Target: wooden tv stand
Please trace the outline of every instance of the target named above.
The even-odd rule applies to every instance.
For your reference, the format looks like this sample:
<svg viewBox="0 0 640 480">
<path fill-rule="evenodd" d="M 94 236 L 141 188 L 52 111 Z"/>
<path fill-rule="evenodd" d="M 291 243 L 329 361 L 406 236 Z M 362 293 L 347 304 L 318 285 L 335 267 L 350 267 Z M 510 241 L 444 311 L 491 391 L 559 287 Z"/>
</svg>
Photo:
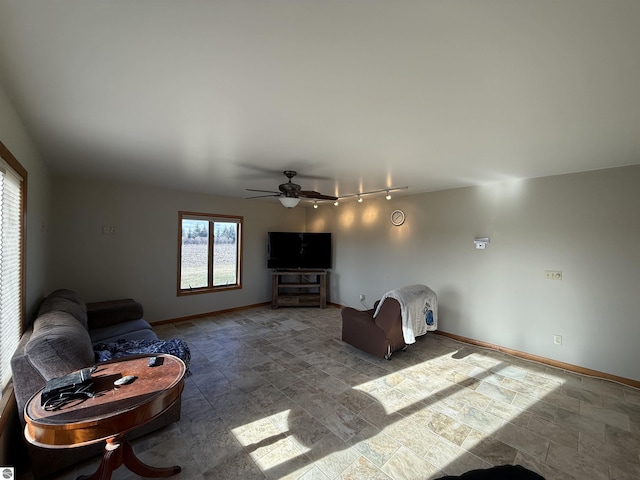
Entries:
<svg viewBox="0 0 640 480">
<path fill-rule="evenodd" d="M 272 308 L 275 309 L 282 306 L 318 306 L 321 308 L 326 308 L 327 292 L 327 272 L 322 270 L 281 270 L 272 272 Z"/>
</svg>

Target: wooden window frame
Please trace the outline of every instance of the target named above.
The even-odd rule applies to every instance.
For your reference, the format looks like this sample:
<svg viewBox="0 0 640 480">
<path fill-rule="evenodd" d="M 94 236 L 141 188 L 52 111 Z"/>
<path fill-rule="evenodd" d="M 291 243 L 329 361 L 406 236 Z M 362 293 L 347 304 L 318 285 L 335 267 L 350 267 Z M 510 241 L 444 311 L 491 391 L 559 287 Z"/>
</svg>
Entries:
<svg viewBox="0 0 640 480">
<path fill-rule="evenodd" d="M 220 214 L 183 211 L 178 211 L 178 245 L 177 278 L 177 296 L 184 296 L 240 289 L 242 288 L 242 269 L 243 247 L 243 216 Z M 202 287 L 187 289 L 181 288 L 182 266 L 182 229 L 183 219 L 191 219 L 198 220 L 206 220 L 212 223 L 229 221 L 238 225 L 237 251 L 236 268 L 236 282 L 232 285 L 213 286 L 214 252 L 214 233 L 213 228 L 209 228 L 208 273 L 210 283 L 207 287 Z"/>
</svg>

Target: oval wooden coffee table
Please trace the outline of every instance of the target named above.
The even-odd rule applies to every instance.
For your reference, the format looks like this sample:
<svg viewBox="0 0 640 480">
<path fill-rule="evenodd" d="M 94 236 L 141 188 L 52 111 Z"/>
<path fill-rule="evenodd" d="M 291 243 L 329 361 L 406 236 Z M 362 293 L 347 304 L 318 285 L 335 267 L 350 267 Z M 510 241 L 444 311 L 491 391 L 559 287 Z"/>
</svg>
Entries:
<svg viewBox="0 0 640 480">
<path fill-rule="evenodd" d="M 25 405 L 25 438 L 32 444 L 47 448 L 72 448 L 105 441 L 105 451 L 99 468 L 93 475 L 80 478 L 95 480 L 106 480 L 111 478 L 111 473 L 123 464 L 134 473 L 144 477 L 164 477 L 173 475 L 181 471 L 181 467 L 156 468 L 145 464 L 136 457 L 130 443 L 121 437 L 131 429 L 150 422 L 172 407 L 180 398 L 184 385 L 185 364 L 178 358 L 172 355 L 158 354 L 161 365 L 153 367 L 148 366 L 150 355 L 129 357 L 98 364 L 96 371 L 92 374 L 95 396 L 70 402 L 53 411 L 45 410 L 41 405 L 42 390 L 34 395 Z M 128 375 L 137 377 L 132 383 L 116 387 L 113 382 L 117 379 Z"/>
</svg>

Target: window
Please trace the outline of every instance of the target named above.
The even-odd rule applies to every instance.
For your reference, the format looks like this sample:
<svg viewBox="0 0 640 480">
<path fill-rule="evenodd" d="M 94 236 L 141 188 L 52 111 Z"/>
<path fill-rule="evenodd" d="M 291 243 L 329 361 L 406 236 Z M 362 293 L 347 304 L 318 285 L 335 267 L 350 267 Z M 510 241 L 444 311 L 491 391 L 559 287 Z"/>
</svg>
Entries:
<svg viewBox="0 0 640 480">
<path fill-rule="evenodd" d="M 178 295 L 208 292 L 222 290 L 241 288 L 242 226 L 243 217 L 185 212 L 179 212 L 179 228 L 180 232 L 179 253 Z"/>
<path fill-rule="evenodd" d="M 10 360 L 19 342 L 22 331 L 24 310 L 24 243 L 25 207 L 27 172 L 0 141 L 0 383 L 0 396 L 11 380 Z"/>
</svg>

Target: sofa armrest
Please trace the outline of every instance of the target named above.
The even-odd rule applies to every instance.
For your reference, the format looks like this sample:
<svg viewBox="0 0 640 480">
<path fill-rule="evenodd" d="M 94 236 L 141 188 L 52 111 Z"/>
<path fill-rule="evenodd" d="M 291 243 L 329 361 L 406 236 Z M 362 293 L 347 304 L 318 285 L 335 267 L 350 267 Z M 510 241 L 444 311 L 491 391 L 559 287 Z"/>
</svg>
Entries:
<svg viewBox="0 0 640 480">
<path fill-rule="evenodd" d="M 373 315 L 375 311 L 374 309 L 363 311 L 350 307 L 344 307 L 341 312 L 342 318 L 350 319 L 357 322 L 370 324 L 374 323 Z"/>
<path fill-rule="evenodd" d="M 106 327 L 117 324 L 129 321 L 136 320 L 143 318 L 144 312 L 143 308 L 141 304 L 132 299 L 120 299 L 111 301 L 88 303 L 87 307 L 88 326 L 89 330 Z"/>
<path fill-rule="evenodd" d="M 399 302 L 392 298 L 386 298 L 383 303 L 377 316 L 374 318 L 376 325 L 388 335 L 395 328 L 402 324 L 401 315 L 401 308 Z"/>
</svg>

